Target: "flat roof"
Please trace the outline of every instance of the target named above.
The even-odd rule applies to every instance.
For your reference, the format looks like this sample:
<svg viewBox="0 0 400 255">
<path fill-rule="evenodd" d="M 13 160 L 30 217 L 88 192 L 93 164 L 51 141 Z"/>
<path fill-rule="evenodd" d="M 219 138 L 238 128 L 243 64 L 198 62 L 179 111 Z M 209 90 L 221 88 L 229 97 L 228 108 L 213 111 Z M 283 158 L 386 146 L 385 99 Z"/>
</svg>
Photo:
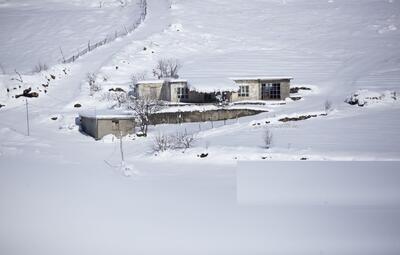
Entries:
<svg viewBox="0 0 400 255">
<path fill-rule="evenodd" d="M 187 80 L 181 79 L 161 79 L 159 80 L 149 80 L 137 81 L 136 84 L 161 84 L 165 82 L 175 83 L 182 82 L 187 82 Z"/>
<path fill-rule="evenodd" d="M 126 112 L 105 111 L 103 111 L 105 110 L 101 111 L 87 111 L 79 112 L 79 116 L 84 118 L 99 119 L 133 119 L 135 118 L 132 113 Z"/>
<path fill-rule="evenodd" d="M 292 80 L 293 78 L 294 77 L 286 76 L 245 76 L 243 77 L 233 77 L 229 79 L 236 81 L 245 80 L 279 80 Z"/>
</svg>

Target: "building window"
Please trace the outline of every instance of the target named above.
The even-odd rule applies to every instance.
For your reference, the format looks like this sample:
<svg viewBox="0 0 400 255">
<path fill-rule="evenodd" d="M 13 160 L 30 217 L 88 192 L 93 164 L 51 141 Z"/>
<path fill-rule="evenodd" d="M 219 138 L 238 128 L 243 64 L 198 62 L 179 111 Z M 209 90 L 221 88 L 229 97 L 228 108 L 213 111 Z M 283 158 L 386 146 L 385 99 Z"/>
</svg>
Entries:
<svg viewBox="0 0 400 255">
<path fill-rule="evenodd" d="M 271 87 L 270 94 L 270 98 L 273 99 L 279 99 L 281 98 L 280 93 L 281 95 L 280 87 L 280 83 L 273 83 Z"/>
<path fill-rule="evenodd" d="M 186 87 L 178 87 L 177 90 L 177 98 L 180 99 L 188 99 L 189 97 L 189 89 Z"/>
<path fill-rule="evenodd" d="M 262 92 L 261 90 L 262 96 L 262 100 L 275 99 L 279 99 L 281 98 L 280 93 L 280 83 L 263 83 L 262 86 Z"/>
<path fill-rule="evenodd" d="M 241 97 L 249 97 L 249 86 L 247 85 L 245 86 L 239 86 L 239 91 L 238 96 Z"/>
</svg>

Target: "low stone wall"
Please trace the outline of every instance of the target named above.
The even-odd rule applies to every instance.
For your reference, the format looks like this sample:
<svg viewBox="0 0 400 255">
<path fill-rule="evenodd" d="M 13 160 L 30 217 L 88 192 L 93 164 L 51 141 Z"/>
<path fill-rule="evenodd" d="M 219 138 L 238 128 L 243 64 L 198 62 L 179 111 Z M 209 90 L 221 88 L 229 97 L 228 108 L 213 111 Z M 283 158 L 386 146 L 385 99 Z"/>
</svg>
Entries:
<svg viewBox="0 0 400 255">
<path fill-rule="evenodd" d="M 202 111 L 180 112 L 170 112 L 156 113 L 150 116 L 150 121 L 152 125 L 163 124 L 173 124 L 189 122 L 195 122 L 216 121 L 232 119 L 259 114 L 266 111 L 253 110 L 247 109 L 221 109 L 217 110 Z"/>
</svg>

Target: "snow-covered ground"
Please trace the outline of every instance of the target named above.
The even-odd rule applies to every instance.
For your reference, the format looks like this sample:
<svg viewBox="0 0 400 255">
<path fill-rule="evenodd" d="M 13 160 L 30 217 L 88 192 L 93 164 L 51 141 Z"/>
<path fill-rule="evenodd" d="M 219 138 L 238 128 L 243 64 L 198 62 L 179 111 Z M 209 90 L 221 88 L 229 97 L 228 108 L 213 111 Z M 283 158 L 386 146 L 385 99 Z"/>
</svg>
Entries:
<svg viewBox="0 0 400 255">
<path fill-rule="evenodd" d="M 400 160 L 400 43 L 400 0 L 252 0 L 248 1 L 234 0 L 147 0 L 148 10 L 146 18 L 137 30 L 89 53 L 71 64 L 59 64 L 60 45 L 67 56 L 87 44 L 87 40 L 98 40 L 137 19 L 140 12 L 136 1 L 105 1 L 100 9 L 98 1 L 0 1 L 0 65 L 0 104 L 5 106 L 0 107 L 0 254 L 264 254 L 268 252 L 283 254 L 344 254 L 350 249 L 349 238 L 361 248 L 355 254 L 396 254 L 399 250 L 394 241 L 400 236 L 388 226 L 398 225 L 398 210 L 364 211 L 337 208 L 303 209 L 281 209 L 238 205 L 236 198 L 236 168 L 239 161 L 314 160 Z M 107 138 L 99 142 L 81 133 L 76 120 L 79 112 L 104 110 L 115 104 L 104 99 L 109 88 L 122 88 L 128 92 L 133 74 L 145 72 L 150 80 L 154 65 L 159 58 L 178 58 L 183 65 L 179 75 L 199 90 L 235 89 L 230 77 L 252 75 L 289 75 L 294 77 L 293 86 L 312 87 L 291 96 L 301 96 L 302 100 L 269 103 L 229 106 L 267 110 L 261 114 L 227 121 L 150 126 L 148 138 L 131 136 L 123 139 L 123 146 L 126 170 L 122 169 L 118 139 Z M 155 153 L 152 149 L 154 136 L 179 132 L 194 134 L 196 141 L 193 148 Z M 28 99 L 30 132 L 27 137 L 25 98 L 13 98 L 30 86 L 40 97 Z M 94 73 L 102 90 L 91 96 L 86 78 L 88 73 Z M 216 109 L 216 106 L 186 106 L 172 106 L 163 111 Z M 40 61 L 49 65 L 49 70 L 34 75 L 29 72 Z M 273 133 L 273 145 L 267 150 L 263 141 L 266 127 Z M 383 246 L 366 245 L 377 237 L 386 236 L 386 250 L 378 250 Z M 305 120 L 284 122 L 280 119 L 313 116 Z M 336 240 L 342 250 L 337 250 L 325 240 Z M 333 103 L 326 115 L 324 106 L 326 99 Z M 14 68 L 21 72 L 23 82 L 18 81 Z M 372 235 L 358 235 L 365 230 Z M 334 227 L 334 232 L 323 232 Z M 82 108 L 73 107 L 78 102 Z"/>
<path fill-rule="evenodd" d="M 15 69 L 23 73 L 31 73 L 39 63 L 51 66 L 63 61 L 62 52 L 67 59 L 87 47 L 90 41 L 92 45 L 108 37 L 114 36 L 116 32 L 120 33 L 132 26 L 138 16 L 140 9 L 136 0 L 124 0 L 120 1 L 114 0 L 91 0 L 87 1 L 81 0 L 66 1 L 54 0 L 37 1 L 23 0 L 16 1 L 0 1 L 0 39 L 1 43 L 0 54 L 0 63 L 2 67 L 0 72 L 13 73 Z"/>
</svg>

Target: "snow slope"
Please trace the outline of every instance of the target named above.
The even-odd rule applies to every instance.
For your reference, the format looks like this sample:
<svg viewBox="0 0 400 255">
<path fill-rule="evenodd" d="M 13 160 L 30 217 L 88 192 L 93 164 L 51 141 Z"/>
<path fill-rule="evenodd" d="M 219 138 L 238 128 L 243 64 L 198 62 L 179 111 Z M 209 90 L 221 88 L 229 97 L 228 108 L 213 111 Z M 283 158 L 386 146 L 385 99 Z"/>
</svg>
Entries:
<svg viewBox="0 0 400 255">
<path fill-rule="evenodd" d="M 39 62 L 51 66 L 60 62 L 63 58 L 60 49 L 61 48 L 66 58 L 87 47 L 89 41 L 93 44 L 107 37 L 113 36 L 116 31 L 120 33 L 131 26 L 136 20 L 141 10 L 138 5 L 138 1 L 121 1 L 125 4 L 112 0 L 106 0 L 100 9 L 98 0 L 86 1 L 79 0 L 71 1 L 59 1 L 55 0 L 39 1 L 31 1 L 22 0 L 18 1 L 6 1 L 0 4 L 0 39 L 1 43 L 0 54 L 0 64 L 6 73 L 13 73 L 15 68 L 24 73 L 30 73 Z"/>
<path fill-rule="evenodd" d="M 400 34 L 397 28 L 400 22 L 398 13 L 400 6 L 399 1 L 368 0 L 364 2 L 339 0 L 335 1 L 240 1 L 185 1 L 175 0 L 170 8 L 173 18 L 169 28 L 162 33 L 153 36 L 145 41 L 132 44 L 115 56 L 112 65 L 120 64 L 122 68 L 117 72 L 111 72 L 106 66 L 102 69 L 112 77 L 112 82 L 128 80 L 127 75 L 132 74 L 131 70 L 146 71 L 150 74 L 156 60 L 163 57 L 174 57 L 180 59 L 183 65 L 181 77 L 187 79 L 198 89 L 211 90 L 232 86 L 232 82 L 227 78 L 240 75 L 289 75 L 294 77 L 294 83 L 317 85 L 331 95 L 348 93 L 357 88 L 398 89 L 400 82 L 400 64 L 399 47 Z M 151 49 L 143 52 L 143 47 Z"/>
</svg>

